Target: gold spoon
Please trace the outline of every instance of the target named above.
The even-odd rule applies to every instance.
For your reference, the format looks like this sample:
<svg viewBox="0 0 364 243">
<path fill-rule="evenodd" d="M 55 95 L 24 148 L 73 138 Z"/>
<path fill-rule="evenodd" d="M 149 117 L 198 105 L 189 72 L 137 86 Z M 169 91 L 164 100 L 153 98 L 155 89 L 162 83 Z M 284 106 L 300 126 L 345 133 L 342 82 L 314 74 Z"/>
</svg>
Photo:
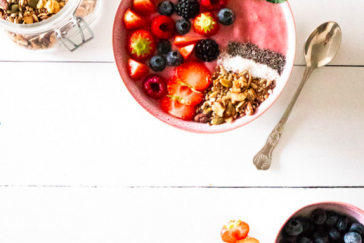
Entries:
<svg viewBox="0 0 364 243">
<path fill-rule="evenodd" d="M 306 41 L 304 49 L 305 53 L 306 67 L 304 76 L 296 92 L 284 114 L 277 126 L 274 129 L 270 135 L 265 145 L 259 153 L 254 157 L 253 162 L 258 170 L 267 170 L 270 168 L 272 159 L 272 154 L 280 139 L 285 125 L 301 91 L 309 77 L 315 69 L 322 67 L 330 63 L 337 53 L 340 47 L 342 38 L 342 30 L 336 22 L 327 22 L 316 28 L 311 34 Z"/>
</svg>

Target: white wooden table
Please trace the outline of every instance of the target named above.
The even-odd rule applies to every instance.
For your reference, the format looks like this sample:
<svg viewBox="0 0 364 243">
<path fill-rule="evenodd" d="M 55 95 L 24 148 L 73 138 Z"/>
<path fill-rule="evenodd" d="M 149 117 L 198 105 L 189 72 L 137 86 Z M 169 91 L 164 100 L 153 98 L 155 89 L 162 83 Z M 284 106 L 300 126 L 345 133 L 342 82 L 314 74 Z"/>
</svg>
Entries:
<svg viewBox="0 0 364 243">
<path fill-rule="evenodd" d="M 0 243 L 59 243 L 72 242 L 83 243 L 150 242 L 155 243 L 220 242 L 219 230 L 228 220 L 241 218 L 249 223 L 252 229 L 251 235 L 256 237 L 263 243 L 271 243 L 285 219 L 297 209 L 310 203 L 322 201 L 343 201 L 364 208 L 364 104 L 363 100 L 364 80 L 364 2 L 360 0 L 290 0 L 296 20 L 298 43 L 296 64 L 286 89 L 271 109 L 255 122 L 231 132 L 214 135 L 192 134 L 167 126 L 150 115 L 135 102 L 120 79 L 113 60 L 111 40 L 113 18 L 120 0 L 106 0 L 101 21 L 92 27 L 97 38 L 74 53 L 63 51 L 47 53 L 25 52 L 9 42 L 4 33 L 0 35 Z M 258 172 L 252 164 L 252 157 L 263 145 L 268 135 L 279 119 L 298 85 L 304 70 L 302 47 L 306 37 L 317 25 L 330 20 L 338 21 L 343 31 L 342 48 L 332 65 L 316 71 L 302 93 L 288 122 L 282 139 L 274 154 L 273 166 L 269 172 Z"/>
</svg>

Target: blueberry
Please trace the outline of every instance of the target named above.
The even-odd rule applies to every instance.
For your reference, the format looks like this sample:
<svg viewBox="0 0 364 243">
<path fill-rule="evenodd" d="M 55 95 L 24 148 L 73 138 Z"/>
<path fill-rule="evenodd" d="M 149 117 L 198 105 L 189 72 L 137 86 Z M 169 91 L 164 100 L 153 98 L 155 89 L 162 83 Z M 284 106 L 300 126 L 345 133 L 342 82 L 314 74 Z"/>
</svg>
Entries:
<svg viewBox="0 0 364 243">
<path fill-rule="evenodd" d="M 300 238 L 299 238 L 297 242 L 298 243 L 313 243 L 313 240 L 305 236 L 304 236 Z"/>
<path fill-rule="evenodd" d="M 327 212 L 327 219 L 325 223 L 325 226 L 330 227 L 331 227 L 335 226 L 339 218 L 339 215 L 337 213 L 330 211 L 331 212 Z"/>
<path fill-rule="evenodd" d="M 296 236 L 302 233 L 303 231 L 303 226 L 301 222 L 297 219 L 292 219 L 288 221 L 284 228 L 284 230 L 288 235 L 292 236 Z"/>
<path fill-rule="evenodd" d="M 341 234 L 336 228 L 332 228 L 328 230 L 328 234 L 330 239 L 333 240 L 337 241 L 340 240 L 341 236 Z"/>
<path fill-rule="evenodd" d="M 176 25 L 176 30 L 178 34 L 182 35 L 186 34 L 190 31 L 191 27 L 191 22 L 187 19 L 182 18 L 182 19 L 177 20 Z"/>
<path fill-rule="evenodd" d="M 326 212 L 324 210 L 320 209 L 318 209 L 314 210 L 311 214 L 311 219 L 315 224 L 319 225 L 323 225 L 325 222 L 327 218 Z"/>
<path fill-rule="evenodd" d="M 300 217 L 296 219 L 298 220 L 302 223 L 303 227 L 303 231 L 302 233 L 306 235 L 311 235 L 315 230 L 315 225 L 309 220 L 305 218 Z"/>
<path fill-rule="evenodd" d="M 171 43 L 167 40 L 160 40 L 157 45 L 157 50 L 159 54 L 166 54 L 171 51 L 172 45 L 171 47 Z"/>
<path fill-rule="evenodd" d="M 315 242 L 316 243 L 329 243 L 329 237 L 327 233 L 323 231 L 318 231 L 313 234 L 313 235 Z"/>
<path fill-rule="evenodd" d="M 235 14 L 232 10 L 225 8 L 223 10 L 222 8 L 218 14 L 218 18 L 220 23 L 224 25 L 230 25 L 234 23 L 235 19 Z"/>
<path fill-rule="evenodd" d="M 155 55 L 157 56 L 153 56 L 150 60 L 149 65 L 152 70 L 156 72 L 159 72 L 164 70 L 167 64 L 165 59 L 164 57 L 160 55 Z"/>
<path fill-rule="evenodd" d="M 344 216 L 343 216 L 339 218 L 337 223 L 336 226 L 339 231 L 344 231 L 348 229 L 350 220 L 349 219 L 348 217 Z"/>
<path fill-rule="evenodd" d="M 182 55 L 181 56 L 180 52 L 176 51 L 172 51 L 167 54 L 167 65 L 170 66 L 177 66 L 181 65 L 184 61 L 184 59 Z"/>
<path fill-rule="evenodd" d="M 350 232 L 346 234 L 345 234 L 344 238 L 344 242 L 347 243 L 362 243 L 362 237 L 356 232 Z"/>
<path fill-rule="evenodd" d="M 159 2 L 158 8 L 158 12 L 162 15 L 171 16 L 175 11 L 175 7 L 173 3 L 169 1 L 164 1 L 160 3 Z"/>
<path fill-rule="evenodd" d="M 353 223 L 350 228 L 350 231 L 356 232 L 362 235 L 364 235 L 364 226 L 362 224 L 358 223 Z"/>
</svg>

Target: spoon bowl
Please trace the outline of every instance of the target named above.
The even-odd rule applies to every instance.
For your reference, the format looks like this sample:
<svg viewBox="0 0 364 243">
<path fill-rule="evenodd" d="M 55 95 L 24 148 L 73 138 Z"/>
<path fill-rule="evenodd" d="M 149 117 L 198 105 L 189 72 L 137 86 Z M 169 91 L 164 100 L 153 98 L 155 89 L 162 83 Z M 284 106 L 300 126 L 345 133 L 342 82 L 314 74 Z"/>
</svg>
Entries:
<svg viewBox="0 0 364 243">
<path fill-rule="evenodd" d="M 340 26 L 335 22 L 326 22 L 315 29 L 307 39 L 305 45 L 304 52 L 306 63 L 308 67 L 317 68 L 322 67 L 330 63 L 337 53 L 341 44 L 342 36 L 342 32 Z"/>
</svg>

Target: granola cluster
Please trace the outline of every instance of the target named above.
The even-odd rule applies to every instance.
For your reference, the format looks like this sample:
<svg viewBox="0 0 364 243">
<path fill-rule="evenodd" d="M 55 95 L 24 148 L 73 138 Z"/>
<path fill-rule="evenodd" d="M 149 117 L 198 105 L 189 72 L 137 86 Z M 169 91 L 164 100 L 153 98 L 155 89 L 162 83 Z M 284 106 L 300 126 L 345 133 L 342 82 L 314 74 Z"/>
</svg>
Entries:
<svg viewBox="0 0 364 243">
<path fill-rule="evenodd" d="M 212 87 L 206 91 L 204 101 L 197 109 L 197 114 L 194 119 L 196 122 L 205 123 L 212 125 L 219 125 L 232 122 L 238 118 L 254 114 L 261 103 L 268 99 L 276 85 L 275 80 L 269 80 L 251 77 L 248 70 L 240 73 L 235 73 L 225 70 L 224 66 L 219 66 L 217 70 L 212 77 L 213 83 Z"/>
</svg>

